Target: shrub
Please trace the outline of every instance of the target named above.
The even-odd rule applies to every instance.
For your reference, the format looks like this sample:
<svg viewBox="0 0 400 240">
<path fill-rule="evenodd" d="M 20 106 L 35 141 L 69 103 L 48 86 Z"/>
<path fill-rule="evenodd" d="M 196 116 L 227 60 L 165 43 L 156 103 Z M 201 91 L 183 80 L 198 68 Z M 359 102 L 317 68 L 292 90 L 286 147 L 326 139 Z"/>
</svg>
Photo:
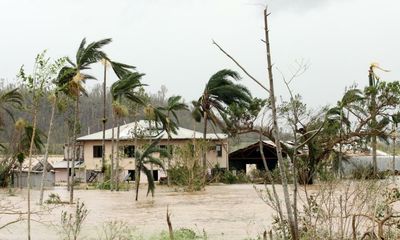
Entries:
<svg viewBox="0 0 400 240">
<path fill-rule="evenodd" d="M 353 166 L 356 168 L 352 169 L 351 174 L 352 179 L 364 180 L 371 179 L 385 179 L 387 174 L 386 173 L 386 172 L 381 171 L 374 175 L 374 172 L 372 164 L 365 165 L 359 164 Z"/>
<path fill-rule="evenodd" d="M 177 165 L 179 166 L 174 166 L 168 170 L 168 176 L 169 174 L 171 184 L 181 187 L 183 187 L 185 191 L 198 191 L 202 189 L 204 185 L 204 172 L 201 167 L 198 166 L 191 169 L 188 168 L 184 166 L 181 166 Z"/>
<path fill-rule="evenodd" d="M 135 232 L 133 228 L 129 227 L 127 223 L 122 221 L 108 221 L 103 224 L 103 225 L 98 237 L 99 240 L 139 240 L 143 239 L 142 237 L 135 234 Z"/>
<path fill-rule="evenodd" d="M 78 239 L 78 237 L 81 231 L 83 223 L 88 215 L 88 211 L 84 203 L 80 203 L 78 199 L 75 211 L 74 213 L 69 213 L 65 211 L 62 211 L 61 216 L 61 223 L 59 227 L 60 228 L 59 233 L 62 238 L 63 239 L 67 239 L 69 240 L 74 239 L 74 240 Z"/>
<path fill-rule="evenodd" d="M 232 171 L 225 171 L 221 177 L 221 179 L 220 177 L 221 182 L 228 184 L 245 183 L 249 183 L 250 181 L 249 177 L 248 177 L 244 171 L 238 171 L 235 176 Z"/>
<path fill-rule="evenodd" d="M 181 228 L 174 231 L 174 240 L 194 240 L 207 239 L 207 237 L 204 233 L 203 236 L 201 236 L 197 235 L 192 229 L 185 228 Z M 169 240 L 170 238 L 169 234 L 167 231 L 163 231 L 160 235 L 154 237 L 150 239 L 152 240 Z"/>
<path fill-rule="evenodd" d="M 105 190 L 109 190 L 111 189 L 110 180 L 106 180 L 108 181 L 100 182 L 96 183 L 95 186 L 96 189 Z M 123 182 L 119 183 L 119 190 L 124 191 L 128 191 L 130 187 L 129 183 L 127 182 Z"/>
</svg>

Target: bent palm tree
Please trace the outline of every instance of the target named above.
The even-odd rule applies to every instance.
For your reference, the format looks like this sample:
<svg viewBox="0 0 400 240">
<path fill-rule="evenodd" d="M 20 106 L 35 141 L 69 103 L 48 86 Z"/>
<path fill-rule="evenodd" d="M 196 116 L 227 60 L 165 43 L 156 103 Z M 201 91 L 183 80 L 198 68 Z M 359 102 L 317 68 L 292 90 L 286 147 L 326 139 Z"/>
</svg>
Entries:
<svg viewBox="0 0 400 240">
<path fill-rule="evenodd" d="M 135 155 L 136 167 L 135 171 L 142 171 L 146 175 L 148 182 L 148 187 L 147 196 L 151 192 L 153 197 L 154 195 L 155 185 L 153 176 L 153 172 L 147 167 L 148 164 L 155 165 L 163 169 L 165 169 L 161 159 L 154 157 L 154 153 L 159 153 L 160 157 L 169 157 L 169 153 L 166 149 L 162 149 L 157 146 L 160 141 L 160 137 L 143 150 L 143 152 L 139 151 L 135 151 Z M 138 193 L 139 189 L 137 186 L 136 191 L 136 195 L 135 200 L 138 201 Z M 134 182 L 140 182 L 140 173 L 139 176 Z"/>
<path fill-rule="evenodd" d="M 203 119 L 204 123 L 203 136 L 203 140 L 206 141 L 207 127 L 208 120 L 211 120 L 212 124 L 221 126 L 222 122 L 218 118 L 226 113 L 226 107 L 232 104 L 238 104 L 242 106 L 247 106 L 251 103 L 252 99 L 250 91 L 245 86 L 235 83 L 229 79 L 238 80 L 241 78 L 237 72 L 227 69 L 219 71 L 210 77 L 201 96 L 197 101 L 192 102 L 194 106 L 193 115 L 196 121 L 200 122 L 201 118 Z M 203 149 L 203 168 L 207 169 L 206 151 L 207 150 Z"/>
<path fill-rule="evenodd" d="M 133 73 L 130 71 L 135 69 L 135 67 L 133 66 L 128 65 L 112 61 L 108 59 L 102 59 L 102 62 L 104 66 L 103 79 L 103 114 L 102 125 L 103 129 L 102 144 L 102 166 L 101 171 L 104 172 L 105 168 L 105 134 L 107 118 L 106 113 L 106 90 L 107 68 L 109 64 L 110 64 L 115 74 L 116 74 L 119 80 L 128 74 Z M 113 184 L 114 164 L 114 152 L 112 148 L 111 161 L 111 174 L 110 189 L 112 192 L 113 188 Z M 113 123 L 111 124 L 114 124 L 114 120 Z M 114 133 L 113 136 L 114 138 Z"/>
<path fill-rule="evenodd" d="M 0 93 L 0 130 L 4 125 L 4 118 L 5 114 L 1 113 L 4 112 L 6 113 L 14 120 L 12 109 L 18 107 L 22 107 L 23 101 L 23 96 L 18 92 L 18 88 L 3 92 Z"/>
<path fill-rule="evenodd" d="M 110 43 L 112 39 L 105 39 L 86 45 L 86 39 L 84 38 L 81 43 L 76 54 L 75 62 L 73 62 L 68 58 L 66 59 L 70 66 L 66 66 L 62 68 L 55 82 L 59 89 L 75 100 L 73 135 L 73 149 L 72 166 L 71 175 L 70 198 L 70 204 L 73 204 L 73 189 L 75 170 L 75 159 L 78 159 L 76 145 L 79 114 L 79 98 L 81 93 L 86 94 L 86 91 L 83 84 L 89 79 L 96 79 L 92 76 L 81 72 L 90 69 L 90 65 L 99 61 L 102 59 L 108 59 L 105 53 L 101 51 L 102 47 Z"/>
<path fill-rule="evenodd" d="M 168 137 L 167 143 L 167 147 L 172 153 L 172 146 L 169 146 L 169 141 L 171 138 L 171 133 L 176 133 L 177 127 L 178 129 L 179 119 L 177 115 L 177 111 L 181 111 L 183 110 L 187 111 L 189 110 L 187 104 L 186 104 L 181 101 L 182 97 L 180 96 L 170 96 L 167 101 L 167 105 L 160 109 L 166 112 L 166 120 L 167 120 L 165 125 L 163 124 L 165 132 L 167 133 Z M 170 185 L 170 177 L 168 173 L 168 171 L 167 174 L 167 181 L 169 187 Z M 170 158 L 168 158 L 168 160 L 167 171 L 171 168 L 170 167 Z M 170 115 L 174 117 L 175 121 L 173 121 Z"/>
<path fill-rule="evenodd" d="M 327 120 L 330 122 L 334 121 L 334 122 L 338 123 L 338 127 L 339 137 L 341 140 L 343 133 L 343 123 L 348 129 L 350 126 L 350 120 L 345 116 L 345 112 L 346 108 L 349 112 L 353 112 L 355 110 L 359 111 L 363 110 L 356 104 L 361 102 L 364 98 L 361 90 L 357 89 L 351 89 L 346 91 L 344 95 L 340 101 L 339 100 L 336 106 L 328 110 L 327 115 Z M 337 168 L 338 174 L 341 178 L 342 170 L 342 140 L 339 143 L 339 156 L 337 164 Z"/>
<path fill-rule="evenodd" d="M 112 84 L 111 89 L 111 95 L 113 103 L 113 116 L 116 116 L 117 120 L 117 137 L 116 146 L 117 150 L 116 169 L 116 190 L 119 190 L 119 138 L 120 126 L 119 122 L 120 118 L 127 114 L 127 108 L 123 105 L 122 100 L 125 99 L 140 104 L 145 103 L 136 90 L 145 85 L 140 82 L 140 80 L 144 74 L 133 72 L 134 73 L 129 73 L 124 76 L 119 80 Z M 114 130 L 112 133 L 114 139 Z"/>
<path fill-rule="evenodd" d="M 22 107 L 23 101 L 23 96 L 19 93 L 17 88 L 8 91 L 2 92 L 0 94 L 0 130 L 3 130 L 3 128 L 5 121 L 3 112 L 7 113 L 12 119 L 14 121 L 15 121 L 12 110 L 14 108 L 18 108 Z M 0 144 L 0 149 L 4 149 L 6 148 L 4 145 Z"/>
</svg>

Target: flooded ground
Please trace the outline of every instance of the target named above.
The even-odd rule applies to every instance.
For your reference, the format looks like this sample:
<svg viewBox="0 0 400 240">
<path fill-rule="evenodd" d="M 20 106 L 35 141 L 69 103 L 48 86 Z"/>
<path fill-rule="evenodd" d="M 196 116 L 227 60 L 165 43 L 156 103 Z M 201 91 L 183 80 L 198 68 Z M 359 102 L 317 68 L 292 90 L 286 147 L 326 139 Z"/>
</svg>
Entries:
<svg viewBox="0 0 400 240">
<path fill-rule="evenodd" d="M 262 201 L 254 189 L 253 185 L 248 184 L 244 185 L 228 185 L 208 186 L 205 191 L 193 193 L 178 192 L 173 189 L 157 186 L 155 197 L 145 197 L 146 191 L 145 185 L 141 190 L 138 203 L 134 201 L 134 191 L 114 192 L 98 190 L 75 190 L 75 197 L 85 203 L 90 213 L 85 221 L 81 236 L 85 239 L 96 239 L 103 223 L 107 221 L 118 220 L 127 222 L 131 227 L 135 227 L 137 231 L 147 237 L 168 229 L 166 221 L 166 211 L 168 206 L 171 213 L 172 224 L 175 229 L 184 227 L 193 229 L 200 234 L 205 231 L 210 239 L 234 239 L 255 238 L 271 225 L 272 219 L 272 209 Z M 36 221 L 32 223 L 32 239 L 61 239 L 57 234 L 56 226 L 60 223 L 60 215 L 62 210 L 74 210 L 71 206 L 65 205 L 56 208 L 41 216 L 35 216 Z M 0 230 L 0 239 L 26 239 L 26 223 L 25 221 Z M 18 193 L 14 196 L 10 196 L 3 191 L 1 198 L 26 208 L 26 192 Z M 60 195 L 62 200 L 67 200 L 69 195 L 65 187 L 60 187 L 45 192 L 45 200 L 50 193 L 56 193 Z M 32 196 L 34 209 L 39 209 L 38 202 L 39 192 L 34 190 Z M 0 223 L 3 224 L 12 218 L 0 213 Z M 265 186 L 259 185 L 257 187 L 261 189 Z"/>
</svg>

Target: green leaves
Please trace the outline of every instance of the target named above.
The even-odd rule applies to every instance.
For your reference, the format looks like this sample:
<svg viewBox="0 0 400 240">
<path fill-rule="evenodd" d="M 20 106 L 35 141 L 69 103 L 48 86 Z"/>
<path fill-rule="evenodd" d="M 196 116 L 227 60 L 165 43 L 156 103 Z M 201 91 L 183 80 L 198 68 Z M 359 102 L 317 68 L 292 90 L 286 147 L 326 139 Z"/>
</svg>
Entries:
<svg viewBox="0 0 400 240">
<path fill-rule="evenodd" d="M 139 169 L 144 172 L 147 178 L 148 182 L 148 188 L 147 195 L 151 192 L 153 197 L 154 195 L 154 190 L 155 188 L 154 179 L 151 171 L 147 168 L 146 164 L 152 164 L 157 166 L 163 169 L 165 169 L 161 159 L 154 157 L 154 153 L 159 153 L 161 158 L 162 157 L 170 157 L 169 153 L 166 149 L 162 149 L 158 147 L 158 143 L 159 144 L 161 139 L 159 138 L 154 141 L 141 152 L 142 151 L 135 151 L 135 152 L 136 169 Z"/>
<path fill-rule="evenodd" d="M 192 115 L 196 121 L 200 121 L 205 112 L 207 117 L 206 122 L 209 118 L 214 125 L 221 125 L 222 121 L 219 120 L 220 117 L 224 120 L 229 119 L 225 116 L 227 113 L 227 107 L 234 105 L 240 106 L 248 109 L 253 101 L 250 91 L 244 86 L 233 82 L 232 80 L 236 81 L 241 78 L 237 72 L 227 69 L 223 69 L 211 76 L 201 96 L 198 101 L 192 102 L 193 106 Z"/>
</svg>

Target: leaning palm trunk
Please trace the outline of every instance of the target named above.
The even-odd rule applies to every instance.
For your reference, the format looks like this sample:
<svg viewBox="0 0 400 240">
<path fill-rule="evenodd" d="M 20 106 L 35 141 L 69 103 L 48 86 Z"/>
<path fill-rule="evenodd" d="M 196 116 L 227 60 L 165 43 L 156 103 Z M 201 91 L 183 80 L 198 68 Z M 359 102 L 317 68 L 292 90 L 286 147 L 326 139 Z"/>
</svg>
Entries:
<svg viewBox="0 0 400 240">
<path fill-rule="evenodd" d="M 170 176 L 168 172 L 169 170 L 170 172 L 171 164 L 171 159 L 169 156 L 167 159 L 167 186 L 169 187 L 171 184 Z M 172 146 L 170 146 L 170 136 L 168 136 L 167 141 L 167 150 L 169 151 L 173 151 L 172 148 Z"/>
<path fill-rule="evenodd" d="M 28 174 L 27 178 L 28 198 L 27 196 L 28 208 L 27 218 L 28 236 L 28 240 L 32 239 L 31 238 L 31 193 L 30 195 L 31 184 L 30 180 L 32 165 L 32 156 L 34 141 L 35 136 L 36 132 L 37 118 L 37 105 L 36 103 L 34 107 L 33 120 L 33 126 L 31 139 L 30 143 L 29 154 Z"/>
<path fill-rule="evenodd" d="M 281 148 L 280 141 L 280 136 L 278 123 L 277 118 L 277 112 L 275 100 L 274 88 L 274 84 L 272 72 L 272 66 L 270 46 L 269 37 L 268 22 L 268 18 L 267 9 L 265 9 L 264 12 L 265 36 L 266 42 L 267 62 L 268 74 L 270 89 L 270 97 L 272 113 L 273 123 L 273 133 L 275 138 L 275 142 L 278 161 L 279 165 L 279 169 L 281 174 L 282 180 L 282 184 L 288 220 L 289 227 L 291 235 L 293 240 L 299 239 L 298 234 L 298 227 L 295 223 L 288 187 L 288 181 Z"/>
<path fill-rule="evenodd" d="M 114 176 L 115 178 L 114 169 L 114 149 L 115 141 L 114 137 L 115 119 L 114 113 L 112 113 L 112 137 L 111 154 L 111 167 L 110 186 L 110 190 L 113 191 L 114 189 Z"/>
<path fill-rule="evenodd" d="M 138 195 L 140 183 L 140 164 L 138 163 L 138 159 L 136 159 L 136 152 L 135 155 L 135 178 L 136 192 L 135 201 L 139 200 L 138 199 Z M 138 149 L 137 132 L 137 121 L 135 118 L 134 134 L 135 132 L 135 153 Z M 136 107 L 136 111 L 137 113 L 137 109 Z"/>
<path fill-rule="evenodd" d="M 47 172 L 48 155 L 49 151 L 49 146 L 53 124 L 54 116 L 55 115 L 56 99 L 53 100 L 52 107 L 51 115 L 48 132 L 46 145 L 45 148 L 45 154 L 43 162 L 43 169 L 40 187 L 40 197 L 39 204 L 42 205 L 43 203 L 44 188 L 44 184 Z"/>
<path fill-rule="evenodd" d="M 101 170 L 103 174 L 105 171 L 105 140 L 106 122 L 107 122 L 106 115 L 106 73 L 107 63 L 105 59 L 104 69 L 104 73 L 103 90 L 103 110 L 102 129 L 103 132 L 102 137 L 102 168 Z M 104 173 L 103 175 L 103 182 L 104 180 Z"/>
<path fill-rule="evenodd" d="M 19 166 L 19 188 L 22 189 L 22 163 L 20 163 Z"/>
<path fill-rule="evenodd" d="M 376 176 L 378 172 L 377 161 L 377 138 L 376 136 L 372 136 L 371 149 L 372 147 L 372 156 L 373 168 L 374 176 Z"/>
<path fill-rule="evenodd" d="M 119 165 L 120 161 L 119 143 L 120 133 L 120 121 L 118 115 L 117 118 L 117 132 L 116 149 L 116 153 L 117 151 L 116 158 L 116 191 L 119 191 L 120 173 Z"/>
<path fill-rule="evenodd" d="M 72 204 L 73 202 L 73 197 L 75 178 L 75 158 L 79 159 L 79 156 L 77 156 L 77 127 L 79 116 L 79 92 L 77 95 L 75 110 L 75 113 L 73 131 L 73 153 L 71 165 L 71 174 L 70 193 L 70 199 L 69 203 Z"/>
<path fill-rule="evenodd" d="M 339 144 L 339 148 L 338 165 L 338 175 L 341 180 L 342 178 L 342 141 L 340 141 Z M 340 116 L 340 120 L 339 133 L 339 137 L 341 140 L 342 136 L 342 132 L 343 118 L 343 109 L 341 109 Z"/>
<path fill-rule="evenodd" d="M 392 165 L 392 169 L 393 181 L 395 181 L 396 170 L 395 165 L 396 150 L 396 146 L 397 130 L 397 123 L 396 123 L 394 124 L 393 125 L 393 150 Z"/>
<path fill-rule="evenodd" d="M 70 185 L 71 187 L 70 180 L 70 167 L 71 151 L 71 141 L 69 133 L 68 132 L 67 141 L 68 146 L 67 149 L 67 190 L 70 191 Z"/>
<path fill-rule="evenodd" d="M 205 186 L 208 171 L 207 170 L 207 152 L 206 148 L 207 134 L 207 117 L 208 119 L 207 113 L 205 110 L 203 114 L 204 125 L 203 134 L 203 138 L 204 144 L 202 150 L 203 151 L 202 156 L 203 154 L 202 159 L 203 163 L 202 163 L 204 170 L 204 174 L 203 183 Z"/>
</svg>

